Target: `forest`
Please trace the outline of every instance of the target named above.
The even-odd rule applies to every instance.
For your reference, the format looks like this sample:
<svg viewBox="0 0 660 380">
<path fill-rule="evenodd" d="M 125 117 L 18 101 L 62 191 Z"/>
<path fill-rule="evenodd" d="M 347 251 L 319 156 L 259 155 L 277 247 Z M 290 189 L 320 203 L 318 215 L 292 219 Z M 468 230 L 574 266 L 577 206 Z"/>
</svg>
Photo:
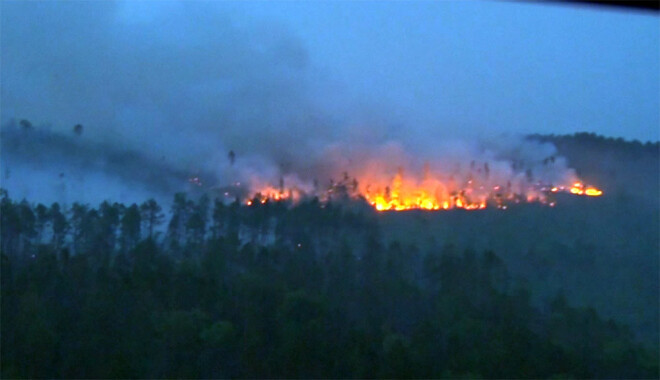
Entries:
<svg viewBox="0 0 660 380">
<path fill-rule="evenodd" d="M 426 229 L 469 238 L 460 223 L 478 229 L 463 209 L 441 215 L 432 212 L 378 213 L 358 203 L 323 203 L 314 198 L 293 205 L 283 201 L 253 202 L 252 206 L 177 193 L 168 211 L 154 200 L 128 205 L 106 202 L 93 206 L 75 203 L 66 208 L 56 203 L 45 205 L 14 199 L 4 190 L 0 201 L 2 320 L 2 378 L 550 378 L 658 378 L 658 346 L 639 338 L 633 328 L 583 302 L 573 301 L 571 289 L 560 289 L 540 298 L 532 277 L 538 274 L 520 269 L 503 244 L 498 252 L 485 244 L 465 244 L 459 239 L 444 238 L 431 244 L 396 225 L 414 226 L 405 217 L 426 224 Z M 571 247 L 573 255 L 582 249 L 583 269 L 595 247 L 586 244 Z M 524 205 L 517 214 L 538 213 L 538 206 Z M 643 254 L 656 257 L 652 247 Z"/>
<path fill-rule="evenodd" d="M 170 379 L 229 378 L 252 379 L 439 379 L 660 379 L 660 58 L 659 7 L 604 6 L 604 1 L 565 0 L 559 1 L 0 1 L 0 379 Z"/>
</svg>

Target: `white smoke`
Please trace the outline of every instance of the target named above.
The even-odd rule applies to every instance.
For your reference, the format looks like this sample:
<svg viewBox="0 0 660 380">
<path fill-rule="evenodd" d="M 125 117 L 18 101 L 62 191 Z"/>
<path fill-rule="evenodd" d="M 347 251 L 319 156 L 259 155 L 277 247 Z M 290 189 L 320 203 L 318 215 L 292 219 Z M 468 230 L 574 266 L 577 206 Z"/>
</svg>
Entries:
<svg viewBox="0 0 660 380">
<path fill-rule="evenodd" d="M 437 178 L 468 176 L 470 163 L 489 164 L 492 177 L 521 182 L 528 169 L 534 178 L 554 184 L 575 176 L 560 157 L 551 165 L 544 165 L 542 160 L 555 154 L 554 147 L 514 138 L 456 139 L 461 133 L 439 123 L 436 134 L 422 137 L 399 114 L 396 105 L 383 103 L 375 93 L 374 101 L 358 101 L 310 62 L 305 45 L 284 26 L 246 20 L 221 3 L 149 3 L 147 12 L 141 2 L 11 2 L 2 4 L 2 119 L 4 126 L 12 120 L 30 119 L 37 127 L 50 122 L 53 134 L 70 136 L 72 126 L 80 123 L 85 127 L 82 141 L 112 147 L 108 153 L 102 147 L 96 160 L 117 156 L 114 152 L 123 149 L 140 152 L 145 159 L 132 165 L 146 165 L 145 172 L 164 165 L 172 170 L 154 170 L 166 177 L 162 193 L 180 190 L 173 183 L 181 182 L 181 191 L 189 187 L 187 177 L 200 178 L 203 185 L 209 188 L 242 183 L 257 187 L 281 184 L 308 190 L 341 178 L 344 174 L 390 180 L 401 167 L 405 173 L 421 178 L 426 164 Z M 3 153 L 3 166 L 10 166 L 18 182 L 4 181 L 3 186 L 15 188 L 19 196 L 32 196 L 40 189 L 57 187 L 50 180 L 61 181 L 59 173 L 68 171 L 55 164 L 51 171 L 44 162 L 27 164 L 20 152 Z M 133 171 L 128 161 L 124 170 L 114 167 L 105 175 L 103 167 L 86 168 L 83 164 L 64 177 L 78 182 L 67 185 L 67 192 L 84 189 L 85 193 L 103 192 L 113 186 L 91 185 L 115 178 L 125 183 L 124 171 Z M 26 176 L 17 174 L 31 165 L 42 168 Z M 59 150 L 51 156 L 52 161 L 63 160 L 66 150 Z M 140 175 L 132 175 L 129 187 L 141 194 L 134 182 Z M 113 197 L 126 198 L 127 189 L 113 192 Z M 229 163 L 228 152 L 235 151 L 235 163 Z M 145 176 L 144 182 L 153 181 L 153 176 Z M 524 170 L 513 168 L 520 161 Z"/>
</svg>

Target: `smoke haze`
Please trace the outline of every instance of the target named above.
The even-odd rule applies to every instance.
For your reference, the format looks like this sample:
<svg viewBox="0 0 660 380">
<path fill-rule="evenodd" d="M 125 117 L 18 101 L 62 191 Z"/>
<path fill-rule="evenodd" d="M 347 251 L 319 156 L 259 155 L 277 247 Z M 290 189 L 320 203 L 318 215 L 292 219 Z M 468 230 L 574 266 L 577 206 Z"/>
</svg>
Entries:
<svg viewBox="0 0 660 380">
<path fill-rule="evenodd" d="M 236 151 L 239 167 L 271 173 L 313 157 L 322 146 L 341 137 L 350 138 L 350 120 L 335 121 L 329 114 L 339 106 L 322 75 L 310 67 L 306 50 L 296 38 L 283 27 L 276 25 L 237 26 L 221 8 L 211 4 L 189 3 L 157 3 L 140 13 L 133 4 L 108 2 L 36 3 L 3 3 L 2 117 L 5 125 L 13 118 L 26 118 L 38 124 L 48 123 L 52 132 L 68 134 L 74 124 L 84 124 L 84 138 L 90 141 L 100 141 L 116 150 L 140 151 L 143 156 L 161 160 L 176 168 L 193 174 L 202 170 L 214 173 L 214 181 L 228 182 L 233 180 L 226 164 L 229 150 Z M 378 140 L 375 127 L 369 137 Z"/>
<path fill-rule="evenodd" d="M 379 169 L 383 176 L 393 176 L 400 167 L 419 174 L 428 161 L 433 169 L 446 174 L 458 171 L 472 161 L 490 162 L 494 172 L 508 178 L 518 174 L 509 172 L 512 160 L 523 160 L 534 167 L 535 174 L 556 181 L 574 176 L 564 161 L 558 161 L 553 174 L 535 166 L 555 152 L 551 144 L 528 142 L 518 137 L 494 137 L 500 135 L 496 128 L 476 139 L 474 134 L 445 126 L 440 119 L 432 131 L 414 126 L 416 119 L 397 106 L 392 94 L 373 93 L 366 100 L 360 83 L 346 83 L 334 78 L 332 71 L 316 65 L 307 43 L 283 23 L 263 21 L 236 10 L 240 8 L 230 3 L 142 2 L 5 2 L 2 4 L 2 123 L 7 131 L 21 119 L 28 119 L 47 132 L 34 147 L 54 160 L 89 162 L 75 167 L 97 174 L 107 171 L 111 177 L 142 181 L 146 190 L 155 186 L 163 192 L 176 190 L 176 182 L 185 188 L 188 177 L 201 176 L 209 186 L 222 186 L 237 181 L 276 183 L 283 176 L 308 188 L 314 179 L 325 181 L 346 171 L 356 173 Z M 16 180 L 19 161 L 24 169 L 39 166 L 43 172 L 47 158 L 40 155 L 39 162 L 24 159 L 27 151 L 13 148 L 17 134 L 3 132 L 3 166 L 13 166 L 15 180 L 27 188 L 31 178 L 41 179 L 41 175 L 27 174 L 20 181 Z M 71 131 L 74 124 L 83 124 L 83 136 L 75 140 L 73 151 L 65 140 L 74 138 Z M 56 140 L 62 144 L 50 151 L 45 141 Z M 236 152 L 236 165 L 229 165 L 227 153 Z M 149 176 L 134 173 L 148 167 Z M 130 160 L 121 160 L 119 152 L 125 151 Z M 114 162 L 112 165 L 96 165 L 95 162 Z M 53 174 L 65 171 L 54 167 Z"/>
</svg>

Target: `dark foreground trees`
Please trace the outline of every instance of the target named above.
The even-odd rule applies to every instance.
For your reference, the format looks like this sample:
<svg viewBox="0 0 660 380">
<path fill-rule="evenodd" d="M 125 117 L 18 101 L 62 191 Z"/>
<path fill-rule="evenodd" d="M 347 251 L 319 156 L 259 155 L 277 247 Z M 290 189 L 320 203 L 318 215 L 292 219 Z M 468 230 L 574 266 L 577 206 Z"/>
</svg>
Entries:
<svg viewBox="0 0 660 380">
<path fill-rule="evenodd" d="M 376 224 L 368 214 L 312 201 L 289 209 L 275 202 L 251 207 L 216 203 L 211 211 L 208 200 L 193 201 L 179 194 L 165 238 L 156 239 L 163 220 L 156 202 L 127 206 L 105 203 L 98 209 L 78 205 L 70 210 L 11 201 L 5 194 L 0 204 L 2 220 L 2 377 L 126 378 L 279 377 L 414 377 L 418 378 L 457 377 L 518 378 L 573 377 L 657 378 L 658 357 L 635 342 L 626 328 L 600 318 L 593 310 L 570 307 L 561 294 L 540 307 L 531 304 L 529 291 L 510 278 L 495 252 L 459 252 L 450 246 L 430 253 L 396 243 L 384 246 Z"/>
</svg>

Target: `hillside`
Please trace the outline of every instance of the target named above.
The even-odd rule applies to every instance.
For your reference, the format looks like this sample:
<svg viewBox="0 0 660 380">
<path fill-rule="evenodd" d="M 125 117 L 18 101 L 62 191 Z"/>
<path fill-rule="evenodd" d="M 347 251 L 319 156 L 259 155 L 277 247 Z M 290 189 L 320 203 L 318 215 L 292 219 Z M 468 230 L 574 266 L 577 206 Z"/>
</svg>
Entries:
<svg viewBox="0 0 660 380">
<path fill-rule="evenodd" d="M 378 212 L 364 202 L 348 200 L 326 203 L 311 198 L 298 202 L 253 199 L 251 205 L 177 193 L 168 211 L 151 199 L 140 204 L 103 203 L 96 205 L 76 203 L 66 208 L 13 199 L 4 191 L 0 205 L 0 236 L 2 259 L 2 376 L 9 378 L 36 377 L 450 377 L 545 377 L 646 378 L 658 376 L 659 210 L 653 199 L 653 166 L 658 164 L 657 146 L 620 142 L 606 148 L 601 138 L 584 145 L 575 137 L 554 137 L 581 175 L 604 189 L 604 196 L 591 198 L 558 193 L 555 206 L 523 203 L 502 209 L 430 211 Z M 634 177 L 641 187 L 630 192 L 624 183 Z"/>
<path fill-rule="evenodd" d="M 524 205 L 506 210 L 486 210 L 478 213 L 457 211 L 446 213 L 415 212 L 383 215 L 382 224 L 390 239 L 416 244 L 423 249 L 451 244 L 461 249 L 470 248 L 477 250 L 492 249 L 499 254 L 512 272 L 529 283 L 537 300 L 549 297 L 561 291 L 575 304 L 594 307 L 606 316 L 630 325 L 639 339 L 656 346 L 659 340 L 660 258 L 660 174 L 659 144 L 628 142 L 586 134 L 578 134 L 571 136 L 533 136 L 529 138 L 553 142 L 561 155 L 565 156 L 581 178 L 604 189 L 606 195 L 596 198 L 578 198 L 567 195 L 559 196 L 555 207 Z"/>
</svg>

